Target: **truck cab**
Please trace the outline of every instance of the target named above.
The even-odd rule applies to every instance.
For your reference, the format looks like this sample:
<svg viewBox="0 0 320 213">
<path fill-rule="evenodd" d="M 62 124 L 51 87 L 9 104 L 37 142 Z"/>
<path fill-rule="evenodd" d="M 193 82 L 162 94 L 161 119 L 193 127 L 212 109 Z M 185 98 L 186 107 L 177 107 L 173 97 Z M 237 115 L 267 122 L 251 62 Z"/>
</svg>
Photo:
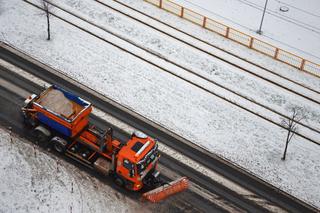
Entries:
<svg viewBox="0 0 320 213">
<path fill-rule="evenodd" d="M 151 180 L 156 179 L 159 174 L 156 170 L 158 160 L 160 156 L 158 150 L 158 145 L 156 140 L 148 136 L 141 132 L 137 132 L 139 131 L 133 133 L 130 139 L 125 146 L 124 145 L 118 154 L 117 161 L 116 172 L 118 176 L 123 179 L 123 181 L 127 188 L 135 191 L 141 189 L 144 185 L 148 185 Z"/>
</svg>

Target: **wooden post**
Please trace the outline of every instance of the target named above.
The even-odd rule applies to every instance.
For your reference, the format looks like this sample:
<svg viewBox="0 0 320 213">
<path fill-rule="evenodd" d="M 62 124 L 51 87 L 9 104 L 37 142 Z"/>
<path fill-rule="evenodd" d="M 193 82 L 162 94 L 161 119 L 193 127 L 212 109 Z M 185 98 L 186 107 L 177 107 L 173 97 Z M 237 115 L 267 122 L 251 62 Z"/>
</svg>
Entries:
<svg viewBox="0 0 320 213">
<path fill-rule="evenodd" d="M 250 38 L 249 48 L 252 49 L 254 39 L 255 38 L 251 37 Z"/>
<path fill-rule="evenodd" d="M 229 34 L 230 28 L 228 27 L 227 26 L 226 33 L 225 37 L 229 38 Z"/>
<path fill-rule="evenodd" d="M 204 17 L 203 21 L 203 25 L 202 25 L 205 29 L 207 17 Z"/>
<path fill-rule="evenodd" d="M 181 7 L 181 12 L 180 17 L 183 17 L 184 13 L 184 7 Z"/>
<path fill-rule="evenodd" d="M 300 70 L 304 70 L 304 68 L 306 60 L 304 59 L 303 58 L 300 66 Z"/>
<path fill-rule="evenodd" d="M 162 0 L 160 0 L 159 3 L 159 8 L 162 8 Z"/>
<path fill-rule="evenodd" d="M 276 48 L 275 55 L 274 53 L 274 58 L 277 59 L 278 57 L 279 52 L 279 48 Z"/>
</svg>

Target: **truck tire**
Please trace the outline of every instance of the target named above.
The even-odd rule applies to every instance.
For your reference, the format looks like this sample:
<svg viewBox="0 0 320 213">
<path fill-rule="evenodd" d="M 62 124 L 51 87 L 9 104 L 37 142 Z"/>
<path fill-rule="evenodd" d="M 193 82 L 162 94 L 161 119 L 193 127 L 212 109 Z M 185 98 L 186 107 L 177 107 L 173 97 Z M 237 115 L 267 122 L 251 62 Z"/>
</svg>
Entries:
<svg viewBox="0 0 320 213">
<path fill-rule="evenodd" d="M 64 153 L 66 151 L 67 145 L 68 144 L 67 141 L 62 138 L 61 138 L 57 136 L 56 136 L 52 138 L 50 142 L 53 146 L 53 147 L 56 151 L 60 153 Z"/>
<path fill-rule="evenodd" d="M 115 184 L 121 187 L 125 186 L 124 185 L 124 183 L 123 179 L 117 176 L 114 178 L 114 180 Z"/>
<path fill-rule="evenodd" d="M 34 134 L 38 142 L 40 142 L 42 144 L 47 143 L 51 135 L 51 132 L 44 127 L 42 126 L 37 126 L 34 130 Z"/>
</svg>

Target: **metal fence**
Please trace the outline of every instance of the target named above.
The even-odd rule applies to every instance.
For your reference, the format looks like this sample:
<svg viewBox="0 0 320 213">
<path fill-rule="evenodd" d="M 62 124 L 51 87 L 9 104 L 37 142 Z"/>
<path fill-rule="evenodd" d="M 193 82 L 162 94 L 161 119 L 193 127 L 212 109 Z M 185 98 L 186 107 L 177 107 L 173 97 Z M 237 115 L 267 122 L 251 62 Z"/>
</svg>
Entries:
<svg viewBox="0 0 320 213">
<path fill-rule="evenodd" d="M 173 2 L 169 0 L 143 0 L 165 10 L 203 27 L 204 28 L 219 34 L 225 37 L 259 52 L 280 61 L 306 72 L 318 77 L 320 77 L 320 65 L 307 60 L 303 58 L 289 52 L 276 47 L 239 31 L 202 15 L 184 7 Z"/>
</svg>

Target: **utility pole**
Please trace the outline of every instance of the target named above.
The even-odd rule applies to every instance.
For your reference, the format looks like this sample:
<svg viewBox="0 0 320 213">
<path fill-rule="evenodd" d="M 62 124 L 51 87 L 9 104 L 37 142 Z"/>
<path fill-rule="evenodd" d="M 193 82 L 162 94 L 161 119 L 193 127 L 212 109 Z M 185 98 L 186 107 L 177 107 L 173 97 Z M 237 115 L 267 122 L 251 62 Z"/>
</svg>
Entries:
<svg viewBox="0 0 320 213">
<path fill-rule="evenodd" d="M 262 33 L 262 29 L 261 31 L 262 27 L 262 26 L 265 14 L 268 2 L 268 0 L 266 0 L 264 8 L 262 17 L 259 29 L 257 32 L 257 33 L 261 35 Z"/>
</svg>

